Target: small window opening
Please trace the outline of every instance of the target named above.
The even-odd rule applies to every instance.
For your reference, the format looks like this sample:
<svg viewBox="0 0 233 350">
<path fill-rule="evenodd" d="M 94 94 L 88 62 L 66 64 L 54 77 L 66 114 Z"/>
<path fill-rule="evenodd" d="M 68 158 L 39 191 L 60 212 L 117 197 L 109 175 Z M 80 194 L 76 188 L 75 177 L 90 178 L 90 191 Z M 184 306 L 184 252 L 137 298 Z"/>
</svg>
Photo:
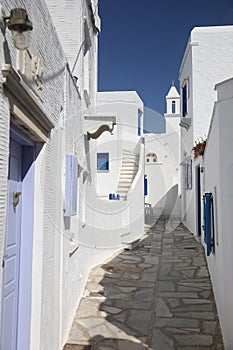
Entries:
<svg viewBox="0 0 233 350">
<path fill-rule="evenodd" d="M 97 170 L 102 171 L 108 171 L 109 169 L 109 153 L 97 153 Z"/>
<path fill-rule="evenodd" d="M 146 156 L 146 161 L 149 162 L 158 162 L 158 158 L 156 154 L 154 153 L 148 153 Z"/>
<path fill-rule="evenodd" d="M 185 84 L 182 89 L 182 115 L 184 118 L 187 114 L 187 85 Z"/>
<path fill-rule="evenodd" d="M 175 114 L 176 112 L 176 102 L 174 101 L 172 101 L 172 114 Z"/>
</svg>

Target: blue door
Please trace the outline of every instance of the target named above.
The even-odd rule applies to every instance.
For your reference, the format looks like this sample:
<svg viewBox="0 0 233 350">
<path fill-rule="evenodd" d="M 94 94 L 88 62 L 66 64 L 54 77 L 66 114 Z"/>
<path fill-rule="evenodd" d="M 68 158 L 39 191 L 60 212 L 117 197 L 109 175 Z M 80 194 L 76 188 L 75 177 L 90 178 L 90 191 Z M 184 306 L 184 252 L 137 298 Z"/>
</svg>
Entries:
<svg viewBox="0 0 233 350">
<path fill-rule="evenodd" d="M 17 332 L 18 310 L 19 280 L 19 269 L 20 247 L 21 225 L 21 214 L 22 206 L 21 202 L 22 180 L 22 146 L 18 143 L 12 140 L 11 139 L 10 146 L 9 168 L 8 179 L 7 209 L 6 218 L 6 230 L 4 248 L 3 268 L 2 299 L 1 321 L 0 350 L 17 350 Z"/>
</svg>

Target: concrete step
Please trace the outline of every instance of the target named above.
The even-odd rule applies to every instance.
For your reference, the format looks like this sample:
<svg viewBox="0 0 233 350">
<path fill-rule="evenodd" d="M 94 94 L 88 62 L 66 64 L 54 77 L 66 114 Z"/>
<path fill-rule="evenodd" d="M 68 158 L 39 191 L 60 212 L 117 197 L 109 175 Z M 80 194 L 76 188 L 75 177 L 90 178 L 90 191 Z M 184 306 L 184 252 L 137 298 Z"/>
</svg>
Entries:
<svg viewBox="0 0 233 350">
<path fill-rule="evenodd" d="M 138 159 L 134 158 L 131 159 L 127 158 L 122 158 L 122 164 L 128 163 L 132 164 L 133 162 L 133 164 L 138 163 Z"/>
<path fill-rule="evenodd" d="M 123 178 L 119 179 L 119 180 L 118 184 L 122 184 L 123 183 L 127 184 L 131 186 L 131 185 L 133 181 L 132 179 L 126 179 Z"/>
<path fill-rule="evenodd" d="M 117 189 L 117 193 L 124 192 L 126 194 L 127 194 L 130 188 L 130 186 L 119 186 Z"/>
<path fill-rule="evenodd" d="M 117 189 L 117 193 L 119 193 L 121 200 L 126 200 L 127 198 L 127 194 L 137 173 L 139 166 L 139 155 L 131 152 L 127 150 L 123 150 L 122 153 L 122 160 L 120 173 L 118 183 Z"/>
<path fill-rule="evenodd" d="M 125 167 L 121 167 L 121 169 L 120 173 L 123 172 L 129 171 L 133 171 L 137 172 L 138 168 L 139 167 L 131 166 L 132 167 L 128 166 L 126 167 L 125 165 Z"/>
<path fill-rule="evenodd" d="M 121 178 L 129 179 L 132 178 L 130 179 L 134 178 L 137 173 L 137 171 L 127 171 L 125 172 L 121 172 L 119 176 L 119 180 Z"/>
<path fill-rule="evenodd" d="M 138 168 L 134 167 L 122 167 L 120 173 L 124 173 L 128 171 L 133 172 L 137 172 L 138 170 Z"/>
<path fill-rule="evenodd" d="M 131 186 L 132 182 L 132 180 L 128 179 L 123 179 L 125 178 L 121 179 L 120 179 L 118 183 L 118 185 L 127 184 L 125 185 Z"/>
<path fill-rule="evenodd" d="M 128 184 L 122 183 L 120 184 L 119 184 L 117 188 L 117 192 L 121 191 L 120 190 L 124 191 L 128 190 L 131 186 L 131 184 Z"/>
<path fill-rule="evenodd" d="M 135 174 L 133 173 L 123 173 L 125 174 L 120 174 L 119 181 L 122 179 L 127 179 L 132 180 Z"/>
<path fill-rule="evenodd" d="M 136 163 L 134 164 L 138 163 L 138 160 L 132 159 L 128 160 L 130 159 L 122 159 L 122 164 L 129 163 L 131 164 L 134 163 L 132 164 Z"/>
<path fill-rule="evenodd" d="M 138 169 L 138 167 L 133 164 L 131 165 L 127 164 L 127 165 L 121 167 L 121 171 L 120 172 L 127 170 L 133 171 L 137 171 Z"/>
</svg>

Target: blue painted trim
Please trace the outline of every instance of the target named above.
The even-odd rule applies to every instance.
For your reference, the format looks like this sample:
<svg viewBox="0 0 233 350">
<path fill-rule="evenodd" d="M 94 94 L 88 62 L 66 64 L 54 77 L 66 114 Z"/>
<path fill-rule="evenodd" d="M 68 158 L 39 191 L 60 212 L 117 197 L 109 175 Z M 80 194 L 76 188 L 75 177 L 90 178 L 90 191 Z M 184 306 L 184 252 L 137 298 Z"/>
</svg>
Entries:
<svg viewBox="0 0 233 350">
<path fill-rule="evenodd" d="M 213 213 L 213 200 L 212 193 L 207 193 L 203 196 L 204 206 L 204 241 L 206 244 L 206 253 L 208 257 L 213 251 L 214 253 L 214 229 L 213 220 L 214 220 Z M 212 234 L 213 231 L 213 236 Z"/>
<path fill-rule="evenodd" d="M 148 182 L 147 178 L 144 177 L 144 196 L 147 196 L 148 194 Z"/>
</svg>

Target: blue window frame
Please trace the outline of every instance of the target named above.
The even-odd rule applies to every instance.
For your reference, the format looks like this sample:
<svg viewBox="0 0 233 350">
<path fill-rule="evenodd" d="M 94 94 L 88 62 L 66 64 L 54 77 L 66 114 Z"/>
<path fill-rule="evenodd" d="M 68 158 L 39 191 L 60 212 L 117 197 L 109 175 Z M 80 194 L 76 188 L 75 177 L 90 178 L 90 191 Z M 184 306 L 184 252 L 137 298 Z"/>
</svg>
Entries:
<svg viewBox="0 0 233 350">
<path fill-rule="evenodd" d="M 187 85 L 185 84 L 182 89 L 182 117 L 185 117 L 187 114 Z"/>
<path fill-rule="evenodd" d="M 104 171 L 109 170 L 109 153 L 97 153 L 97 170 Z"/>
</svg>

